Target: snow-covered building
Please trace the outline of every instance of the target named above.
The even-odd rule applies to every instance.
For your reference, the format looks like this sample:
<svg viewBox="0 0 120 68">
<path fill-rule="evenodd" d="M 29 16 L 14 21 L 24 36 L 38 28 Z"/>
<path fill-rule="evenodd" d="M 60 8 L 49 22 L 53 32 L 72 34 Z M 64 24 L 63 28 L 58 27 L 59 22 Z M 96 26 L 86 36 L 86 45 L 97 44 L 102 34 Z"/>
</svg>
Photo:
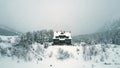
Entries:
<svg viewBox="0 0 120 68">
<path fill-rule="evenodd" d="M 53 41 L 53 45 L 65 45 L 63 44 L 71 45 L 71 41 L 72 37 L 71 36 L 71 32 L 69 31 L 56 31 L 54 32 Z"/>
</svg>

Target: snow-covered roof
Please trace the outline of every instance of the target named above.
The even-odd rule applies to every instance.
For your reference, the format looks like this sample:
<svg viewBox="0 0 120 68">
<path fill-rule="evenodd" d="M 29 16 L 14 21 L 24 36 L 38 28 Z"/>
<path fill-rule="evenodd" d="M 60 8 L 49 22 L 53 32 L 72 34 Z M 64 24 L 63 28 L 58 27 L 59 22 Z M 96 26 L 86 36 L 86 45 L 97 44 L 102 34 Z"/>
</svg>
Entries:
<svg viewBox="0 0 120 68">
<path fill-rule="evenodd" d="M 71 37 L 71 32 L 69 31 L 54 31 L 54 35 L 53 39 L 57 36 L 61 36 L 59 35 L 63 36 L 61 35 L 65 36 L 64 35 L 69 37 L 69 39 L 73 39 Z"/>
</svg>

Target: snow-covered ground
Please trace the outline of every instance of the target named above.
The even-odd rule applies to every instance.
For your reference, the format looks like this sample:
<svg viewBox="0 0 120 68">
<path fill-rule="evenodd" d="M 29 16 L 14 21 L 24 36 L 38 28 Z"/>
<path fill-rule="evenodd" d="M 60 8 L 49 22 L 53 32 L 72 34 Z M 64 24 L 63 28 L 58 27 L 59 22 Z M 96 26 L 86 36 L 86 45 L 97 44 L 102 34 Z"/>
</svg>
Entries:
<svg viewBox="0 0 120 68">
<path fill-rule="evenodd" d="M 6 43 L 4 44 L 8 43 L 12 44 L 16 43 L 16 40 L 18 36 L 1 36 L 0 34 L 0 43 Z"/>
<path fill-rule="evenodd" d="M 44 48 L 44 45 L 42 45 L 38 43 L 33 43 L 31 48 L 30 51 L 29 56 L 33 59 L 30 61 L 25 61 L 21 59 L 5 56 L 1 56 L 0 59 L 0 68 L 120 68 L 120 47 L 119 45 L 109 44 L 103 44 L 89 45 L 77 44 L 77 46 L 69 46 L 65 45 L 61 46 L 60 45 L 52 46 L 47 47 L 49 48 Z M 0 44 L 1 49 L 5 49 L 11 47 L 12 49 L 12 43 L 2 42 Z M 14 37 L 13 36 L 11 40 L 14 40 L 16 38 Z M 6 37 L 1 37 L 5 40 Z M 1 51 L 0 53 L 2 53 Z M 8 39 L 7 40 L 8 42 Z"/>
</svg>

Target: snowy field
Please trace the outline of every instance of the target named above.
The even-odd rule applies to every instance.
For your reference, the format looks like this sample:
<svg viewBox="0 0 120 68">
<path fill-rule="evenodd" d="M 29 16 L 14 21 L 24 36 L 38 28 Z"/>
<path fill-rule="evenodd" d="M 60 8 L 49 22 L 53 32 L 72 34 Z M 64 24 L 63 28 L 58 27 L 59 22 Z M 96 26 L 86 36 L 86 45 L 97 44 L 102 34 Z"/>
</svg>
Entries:
<svg viewBox="0 0 120 68">
<path fill-rule="evenodd" d="M 109 44 L 104 44 L 88 45 L 78 44 L 75 46 L 69 46 L 65 45 L 61 46 L 60 45 L 52 46 L 50 45 L 49 47 L 45 48 L 43 47 L 45 46 L 38 43 L 33 43 L 28 56 L 32 58 L 32 60 L 30 61 L 24 61 L 23 59 L 14 57 L 9 57 L 5 55 L 11 55 L 11 50 L 7 49 L 8 48 L 12 48 L 15 43 L 15 41 L 16 37 L 10 37 L 0 36 L 4 41 L 2 42 L 0 42 L 0 48 L 6 51 L 4 56 L 2 56 L 1 51 L 0 54 L 1 54 L 0 59 L 0 68 L 120 68 L 120 47 L 119 45 Z"/>
</svg>

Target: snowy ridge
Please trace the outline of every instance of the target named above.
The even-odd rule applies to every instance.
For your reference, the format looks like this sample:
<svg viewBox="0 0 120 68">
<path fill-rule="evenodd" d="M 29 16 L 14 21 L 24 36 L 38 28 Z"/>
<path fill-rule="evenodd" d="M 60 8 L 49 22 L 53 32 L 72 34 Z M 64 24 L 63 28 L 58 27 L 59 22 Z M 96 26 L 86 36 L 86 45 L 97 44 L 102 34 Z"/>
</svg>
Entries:
<svg viewBox="0 0 120 68">
<path fill-rule="evenodd" d="M 3 25 L 0 25 L 1 30 L 2 29 L 6 29 L 5 30 L 17 33 L 19 33 L 13 29 Z"/>
<path fill-rule="evenodd" d="M 10 31 L 13 29 L 6 27 L 8 26 L 0 25 L 0 28 Z"/>
<path fill-rule="evenodd" d="M 20 32 L 19 32 L 13 29 L 3 25 L 0 25 L 0 35 L 11 36 L 20 35 L 22 33 Z"/>
</svg>

